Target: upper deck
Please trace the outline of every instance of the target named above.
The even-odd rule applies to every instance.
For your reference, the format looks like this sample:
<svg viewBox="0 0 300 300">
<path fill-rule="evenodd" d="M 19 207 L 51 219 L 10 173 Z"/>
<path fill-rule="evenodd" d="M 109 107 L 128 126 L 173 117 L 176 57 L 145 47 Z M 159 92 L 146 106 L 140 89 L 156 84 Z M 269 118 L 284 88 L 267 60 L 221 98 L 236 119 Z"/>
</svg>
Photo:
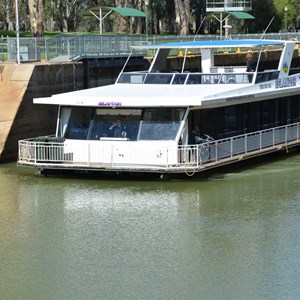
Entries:
<svg viewBox="0 0 300 300">
<path fill-rule="evenodd" d="M 232 11 L 230 12 L 238 11 L 242 12 L 244 11 L 248 11 L 252 10 L 252 0 L 211 0 L 213 1 L 207 0 L 206 3 L 206 11 L 209 12 L 225 12 Z"/>
<path fill-rule="evenodd" d="M 293 41 L 239 40 L 218 40 L 216 41 L 200 41 L 138 46 L 134 48 L 145 53 L 145 58 L 149 63 L 143 70 L 133 71 L 131 65 L 128 60 L 118 78 L 116 84 L 79 91 L 55 95 L 48 98 L 33 99 L 35 103 L 46 104 L 76 106 L 121 107 L 153 107 L 157 106 L 174 107 L 192 106 L 197 107 L 204 104 L 211 105 L 222 103 L 238 97 L 252 101 L 253 97 L 272 97 L 274 93 L 279 94 L 278 86 L 285 93 L 285 86 L 291 90 L 299 87 L 295 85 L 296 77 L 285 80 L 291 74 L 290 69 L 295 47 L 297 42 Z M 256 68 L 253 72 L 246 72 L 246 63 L 245 54 L 251 50 L 255 58 Z M 262 68 L 260 64 L 270 54 L 272 50 L 277 53 L 275 64 L 267 68 Z M 230 64 L 229 57 L 226 53 L 236 53 L 239 48 L 241 56 L 240 64 Z M 215 58 L 221 52 L 225 60 L 218 64 Z"/>
<path fill-rule="evenodd" d="M 215 41 L 201 41 L 174 43 L 170 43 L 159 45 L 141 46 L 145 50 L 155 50 L 156 52 L 153 56 L 152 62 L 148 70 L 137 72 L 122 72 L 116 83 L 147 84 L 168 84 L 175 85 L 182 84 L 186 85 L 197 84 L 241 84 L 258 83 L 271 80 L 278 78 L 280 72 L 277 68 L 270 70 L 265 70 L 262 72 L 246 72 L 246 64 L 243 57 L 243 65 L 217 65 L 215 55 L 222 53 L 228 53 L 233 50 L 235 52 L 242 49 L 256 51 L 255 61 L 260 60 L 260 56 L 259 51 L 268 49 L 276 49 L 282 52 L 284 43 L 281 41 L 247 40 L 219 40 Z M 177 60 L 173 65 L 170 61 L 177 55 Z M 194 63 L 188 62 L 194 58 Z"/>
</svg>

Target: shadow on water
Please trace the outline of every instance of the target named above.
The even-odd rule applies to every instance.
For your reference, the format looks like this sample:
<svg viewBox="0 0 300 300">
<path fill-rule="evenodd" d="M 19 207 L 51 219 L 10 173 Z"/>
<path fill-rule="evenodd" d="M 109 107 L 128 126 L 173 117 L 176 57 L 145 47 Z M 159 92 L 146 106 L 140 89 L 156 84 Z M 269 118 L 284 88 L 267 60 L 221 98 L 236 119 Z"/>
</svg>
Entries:
<svg viewBox="0 0 300 300">
<path fill-rule="evenodd" d="M 101 173 L 97 172 L 75 171 L 62 170 L 58 171 L 52 170 L 47 170 L 44 175 L 38 172 L 35 172 L 35 176 L 63 178 L 72 178 L 77 180 L 82 179 L 86 180 L 123 181 L 168 181 L 202 181 L 222 179 L 229 174 L 248 172 L 249 170 L 253 170 L 257 168 L 266 168 L 274 163 L 290 161 L 295 156 L 299 156 L 299 148 L 293 148 L 288 154 L 283 151 L 270 154 L 266 156 L 260 156 L 252 159 L 244 160 L 220 167 L 192 174 L 185 173 L 181 174 L 151 173 L 138 172 L 134 173 L 118 172 L 103 172 Z"/>
</svg>

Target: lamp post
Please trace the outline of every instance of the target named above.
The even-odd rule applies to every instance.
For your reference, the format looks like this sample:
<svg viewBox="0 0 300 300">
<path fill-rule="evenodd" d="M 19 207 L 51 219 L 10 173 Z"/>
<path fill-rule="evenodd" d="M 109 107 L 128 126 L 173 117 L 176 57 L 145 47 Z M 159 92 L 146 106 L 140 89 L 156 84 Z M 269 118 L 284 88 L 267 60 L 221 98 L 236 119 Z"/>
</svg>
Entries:
<svg viewBox="0 0 300 300">
<path fill-rule="evenodd" d="M 287 25 L 287 15 L 288 7 L 286 6 L 284 7 L 285 15 L 285 32 L 287 33 L 288 32 Z"/>
<path fill-rule="evenodd" d="M 149 0 L 145 0 L 144 2 L 145 6 L 146 18 L 145 20 L 146 22 L 145 26 L 146 25 L 145 27 L 147 28 L 145 28 L 146 32 L 146 41 L 148 45 L 148 10 Z"/>
<path fill-rule="evenodd" d="M 17 64 L 20 64 L 20 45 L 19 28 L 19 23 L 18 6 L 18 0 L 15 0 L 15 10 L 16 26 L 16 31 L 17 47 Z"/>
</svg>

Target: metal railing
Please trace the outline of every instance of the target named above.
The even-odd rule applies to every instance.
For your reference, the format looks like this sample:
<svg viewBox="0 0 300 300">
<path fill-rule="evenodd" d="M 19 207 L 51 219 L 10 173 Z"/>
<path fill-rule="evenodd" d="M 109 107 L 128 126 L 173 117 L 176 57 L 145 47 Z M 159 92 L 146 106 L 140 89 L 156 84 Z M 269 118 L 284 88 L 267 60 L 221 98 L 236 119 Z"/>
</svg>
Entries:
<svg viewBox="0 0 300 300">
<path fill-rule="evenodd" d="M 68 55 L 70 60 L 75 60 L 80 58 L 97 57 L 127 56 L 131 51 L 131 46 L 135 46 L 147 43 L 146 42 L 146 35 L 82 35 L 71 39 L 68 42 Z"/>
<path fill-rule="evenodd" d="M 19 141 L 19 152 L 18 163 L 21 165 L 42 166 L 57 166 L 61 168 L 73 166 L 73 168 L 85 166 L 86 168 L 106 165 L 110 169 L 124 167 L 131 169 L 137 168 L 150 169 L 160 168 L 177 171 L 183 167 L 192 170 L 197 170 L 212 165 L 216 166 L 221 165 L 228 161 L 243 157 L 248 157 L 278 150 L 282 147 L 287 147 L 300 144 L 300 123 L 296 123 L 287 125 L 246 134 L 241 135 L 219 140 L 209 141 L 199 144 L 191 145 L 168 146 L 161 144 L 146 149 L 140 146 L 135 142 L 122 142 L 116 146 L 105 142 L 96 142 L 82 141 L 82 143 L 72 143 L 72 141 L 56 142 L 55 138 L 50 142 L 38 142 L 33 139 Z"/>
<path fill-rule="evenodd" d="M 214 1 L 207 0 L 206 3 L 206 11 L 208 12 L 227 11 L 247 11 L 252 10 L 252 0 L 212 0 Z"/>
<path fill-rule="evenodd" d="M 220 39 L 219 35 L 175 36 L 151 36 L 141 35 L 90 35 L 86 34 L 82 35 L 61 34 L 47 39 L 41 38 L 19 38 L 20 46 L 21 62 L 30 61 L 38 61 L 42 59 L 49 61 L 57 58 L 61 61 L 68 61 L 82 57 L 96 57 L 107 56 L 111 57 L 126 54 L 130 52 L 130 46 L 144 44 L 157 44 L 180 41 L 205 40 Z M 2 37 L 0 39 L 0 60 L 17 61 L 17 38 L 13 37 Z M 300 32 L 289 32 L 287 33 L 268 33 L 264 35 L 264 39 L 269 39 L 284 40 L 295 39 L 300 41 Z M 231 34 L 230 39 L 260 39 L 262 34 Z"/>
<path fill-rule="evenodd" d="M 65 61 L 69 60 L 69 50 L 68 41 L 77 37 L 78 35 L 65 34 L 61 34 L 47 39 L 45 39 L 45 59 L 48 61 L 53 59 L 58 56 L 65 57 Z"/>
<path fill-rule="evenodd" d="M 231 72 L 227 73 L 222 71 L 219 73 L 163 73 L 156 73 L 134 72 L 126 72 L 122 73 L 118 80 L 119 84 L 125 83 L 140 84 L 183 84 L 187 85 L 192 84 L 246 84 L 252 82 L 255 74 L 254 72 L 235 73 Z M 258 72 L 256 78 L 255 83 L 261 83 L 272 80 L 277 79 L 280 71 L 265 71 L 263 72 Z M 293 72 L 300 72 L 300 69 L 294 69 Z"/>
<path fill-rule="evenodd" d="M 4 61 L 7 60 L 7 39 L 2 36 L 0 38 L 0 61 Z"/>
<path fill-rule="evenodd" d="M 219 140 L 212 142 L 207 143 L 206 148 L 205 146 L 206 155 L 203 157 L 202 162 L 216 162 L 220 161 L 224 159 L 232 158 L 243 155 L 248 155 L 254 152 L 258 153 L 257 152 L 283 144 L 287 146 L 292 142 L 299 141 L 300 123 L 296 123 L 260 131 L 243 135 L 237 136 L 231 138 Z"/>
<path fill-rule="evenodd" d="M 41 54 L 44 53 L 44 39 L 42 38 L 20 38 L 19 41 L 20 57 L 20 61 L 23 62 L 36 61 L 40 61 L 41 59 Z M 17 39 L 15 38 L 8 37 L 7 40 L 7 60 L 10 61 L 17 61 Z"/>
</svg>

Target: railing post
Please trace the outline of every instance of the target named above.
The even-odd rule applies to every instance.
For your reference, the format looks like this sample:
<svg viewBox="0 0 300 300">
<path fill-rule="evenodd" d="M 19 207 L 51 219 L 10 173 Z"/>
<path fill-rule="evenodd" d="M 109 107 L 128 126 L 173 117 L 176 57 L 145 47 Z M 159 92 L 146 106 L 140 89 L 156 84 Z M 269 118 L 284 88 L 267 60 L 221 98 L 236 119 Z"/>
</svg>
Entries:
<svg viewBox="0 0 300 300">
<path fill-rule="evenodd" d="M 34 161 L 36 165 L 37 161 L 37 152 L 38 154 L 36 147 L 37 143 L 35 143 L 34 146 L 34 150 L 35 156 L 34 154 L 35 160 L 36 161 Z"/>
<path fill-rule="evenodd" d="M 45 60 L 48 61 L 48 44 L 47 39 L 44 40 L 45 54 Z"/>
<path fill-rule="evenodd" d="M 287 124 L 285 127 L 285 144 L 287 144 Z"/>
<path fill-rule="evenodd" d="M 90 166 L 90 160 L 91 152 L 90 154 L 91 149 L 90 148 L 90 144 L 88 144 L 88 160 L 87 165 Z"/>
<path fill-rule="evenodd" d="M 168 145 L 166 148 L 166 168 L 168 168 L 169 164 L 168 165 L 169 152 Z M 177 148 L 178 150 L 178 145 Z"/>
<path fill-rule="evenodd" d="M 259 135 L 260 139 L 260 148 L 259 148 L 261 151 L 262 147 L 262 132 L 261 130 Z"/>
<path fill-rule="evenodd" d="M 216 140 L 215 142 L 215 160 L 217 163 L 218 159 L 218 144 Z"/>
<path fill-rule="evenodd" d="M 111 164 L 112 168 L 114 164 L 114 155 L 113 157 L 114 153 L 114 145 L 112 145 L 111 148 Z"/>
<path fill-rule="evenodd" d="M 67 40 L 67 46 L 68 58 L 72 57 L 71 56 L 70 49 L 70 42 L 71 41 Z"/>
</svg>

